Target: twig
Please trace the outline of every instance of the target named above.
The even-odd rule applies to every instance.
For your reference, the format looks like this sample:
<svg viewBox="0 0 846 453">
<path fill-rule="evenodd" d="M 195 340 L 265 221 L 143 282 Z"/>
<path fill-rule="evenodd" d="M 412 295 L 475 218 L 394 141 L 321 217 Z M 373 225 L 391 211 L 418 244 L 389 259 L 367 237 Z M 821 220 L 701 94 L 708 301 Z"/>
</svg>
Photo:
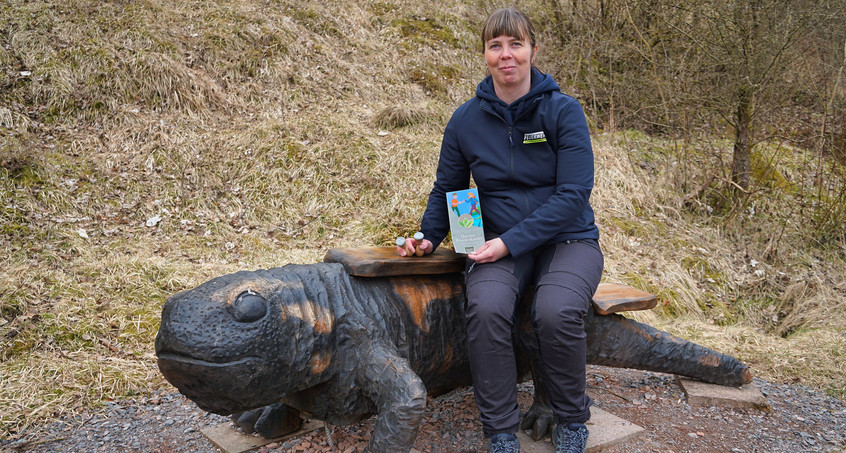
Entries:
<svg viewBox="0 0 846 453">
<path fill-rule="evenodd" d="M 701 186 L 694 191 L 688 194 L 684 197 L 682 201 L 685 206 L 692 200 L 696 198 L 708 188 L 712 183 L 716 177 L 718 173 L 713 173 Z"/>
<path fill-rule="evenodd" d="M 108 340 L 104 339 L 105 338 L 98 337 L 99 342 L 108 348 L 112 351 L 118 354 L 123 355 L 123 352 L 115 346 L 111 344 Z"/>
<path fill-rule="evenodd" d="M 64 440 L 67 438 L 65 437 L 55 437 L 51 438 L 42 439 L 37 441 L 24 441 L 20 443 L 11 445 L 11 448 L 16 451 L 18 451 L 26 448 L 35 446 L 54 442 Z"/>
<path fill-rule="evenodd" d="M 610 394 L 617 397 L 622 399 L 627 402 L 631 403 L 633 401 L 626 397 L 609 390 L 606 389 L 605 391 Z"/>
</svg>

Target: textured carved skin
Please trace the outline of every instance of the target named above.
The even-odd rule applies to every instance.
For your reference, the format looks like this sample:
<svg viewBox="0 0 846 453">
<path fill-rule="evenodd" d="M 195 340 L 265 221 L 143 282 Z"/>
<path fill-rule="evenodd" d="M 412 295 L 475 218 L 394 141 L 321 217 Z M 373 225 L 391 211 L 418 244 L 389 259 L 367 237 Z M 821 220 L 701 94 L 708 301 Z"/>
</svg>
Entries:
<svg viewBox="0 0 846 453">
<path fill-rule="evenodd" d="M 225 415 L 232 414 L 238 425 L 271 438 L 299 428 L 299 413 L 337 425 L 354 423 L 373 414 L 378 414 L 368 452 L 406 452 L 412 447 L 424 411 L 427 393 L 434 396 L 471 384 L 464 321 L 464 290 L 462 274 L 372 278 L 350 277 L 339 264 L 321 263 L 230 274 L 213 279 L 193 289 L 176 294 L 166 302 L 156 342 L 159 368 L 166 379 L 204 410 Z M 589 313 L 585 320 L 589 363 L 650 370 L 683 375 L 725 385 L 738 385 L 752 381 L 745 363 L 617 315 L 599 316 Z M 521 303 L 515 328 L 519 373 L 528 376 L 537 344 L 528 317 L 528 303 Z M 537 440 L 551 431 L 552 418 L 543 382 L 535 380 L 535 402 L 522 423 Z"/>
</svg>

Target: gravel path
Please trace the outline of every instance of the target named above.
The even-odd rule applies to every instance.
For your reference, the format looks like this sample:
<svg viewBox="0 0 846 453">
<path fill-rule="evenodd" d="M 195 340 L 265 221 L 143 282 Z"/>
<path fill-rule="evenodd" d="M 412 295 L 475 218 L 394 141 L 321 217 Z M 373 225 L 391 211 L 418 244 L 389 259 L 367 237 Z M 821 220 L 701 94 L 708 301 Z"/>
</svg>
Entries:
<svg viewBox="0 0 846 453">
<path fill-rule="evenodd" d="M 673 376 L 657 373 L 590 366 L 588 370 L 588 391 L 598 407 L 645 428 L 646 432 L 637 438 L 605 450 L 612 453 L 669 452 L 846 452 L 846 403 L 803 386 L 774 384 L 757 378 L 755 384 L 767 398 L 772 408 L 770 412 L 713 407 L 695 407 L 688 405 Z M 17 439 L 0 440 L 0 450 L 35 452 L 156 452 L 163 453 L 192 452 L 209 453 L 217 451 L 199 430 L 229 421 L 226 417 L 206 413 L 177 393 L 161 393 L 142 398 L 117 401 L 76 416 L 33 429 Z M 463 388 L 429 401 L 426 417 L 414 447 L 422 452 L 487 452 L 487 443 L 481 436 L 470 389 Z M 343 427 L 329 426 L 287 441 L 262 448 L 266 452 L 360 452 L 366 445 L 372 425 L 372 419 L 353 426 Z M 531 382 L 520 386 L 520 401 L 525 413 L 531 401 Z"/>
</svg>

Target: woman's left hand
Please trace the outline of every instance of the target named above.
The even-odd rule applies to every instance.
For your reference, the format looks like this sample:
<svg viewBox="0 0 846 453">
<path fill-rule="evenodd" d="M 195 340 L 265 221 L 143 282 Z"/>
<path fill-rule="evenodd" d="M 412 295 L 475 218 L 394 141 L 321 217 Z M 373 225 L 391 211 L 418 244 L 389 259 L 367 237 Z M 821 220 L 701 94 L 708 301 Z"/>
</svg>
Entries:
<svg viewBox="0 0 846 453">
<path fill-rule="evenodd" d="M 418 250 L 422 251 L 424 255 L 433 253 L 434 248 L 432 243 L 427 239 L 422 240 L 418 246 L 414 238 L 407 238 L 405 242 L 404 246 L 397 246 L 397 252 L 399 256 L 414 256 L 416 251 Z"/>
<path fill-rule="evenodd" d="M 472 253 L 468 254 L 468 258 L 478 263 L 485 263 L 494 262 L 508 255 L 509 251 L 507 247 L 500 238 L 495 238 L 484 243 L 482 247 Z"/>
</svg>

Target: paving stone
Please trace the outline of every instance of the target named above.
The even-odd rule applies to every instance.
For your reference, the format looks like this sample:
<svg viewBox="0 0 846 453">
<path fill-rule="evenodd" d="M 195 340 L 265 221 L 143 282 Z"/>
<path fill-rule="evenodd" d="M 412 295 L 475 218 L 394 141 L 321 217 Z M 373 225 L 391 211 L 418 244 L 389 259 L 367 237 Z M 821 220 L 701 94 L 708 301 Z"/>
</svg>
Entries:
<svg viewBox="0 0 846 453">
<path fill-rule="evenodd" d="M 693 406 L 718 406 L 742 409 L 754 408 L 764 411 L 770 411 L 771 407 L 759 389 L 752 383 L 739 387 L 723 386 L 690 379 L 682 378 L 677 376 L 678 383 L 684 392 L 688 403 Z"/>
<path fill-rule="evenodd" d="M 591 419 L 586 425 L 589 431 L 589 435 L 586 449 L 586 453 L 594 453 L 637 437 L 644 432 L 643 428 L 594 406 L 591 410 Z M 534 441 L 520 430 L 517 435 L 520 441 L 522 453 L 552 453 L 555 449 L 549 438 L 538 441 Z"/>
<path fill-rule="evenodd" d="M 231 423 L 224 423 L 201 430 L 204 435 L 216 446 L 221 449 L 224 453 L 242 453 L 252 451 L 271 443 L 278 443 L 293 437 L 302 435 L 325 426 L 322 422 L 312 420 L 305 423 L 301 429 L 281 437 L 270 439 L 246 434 L 234 428 Z"/>
</svg>

